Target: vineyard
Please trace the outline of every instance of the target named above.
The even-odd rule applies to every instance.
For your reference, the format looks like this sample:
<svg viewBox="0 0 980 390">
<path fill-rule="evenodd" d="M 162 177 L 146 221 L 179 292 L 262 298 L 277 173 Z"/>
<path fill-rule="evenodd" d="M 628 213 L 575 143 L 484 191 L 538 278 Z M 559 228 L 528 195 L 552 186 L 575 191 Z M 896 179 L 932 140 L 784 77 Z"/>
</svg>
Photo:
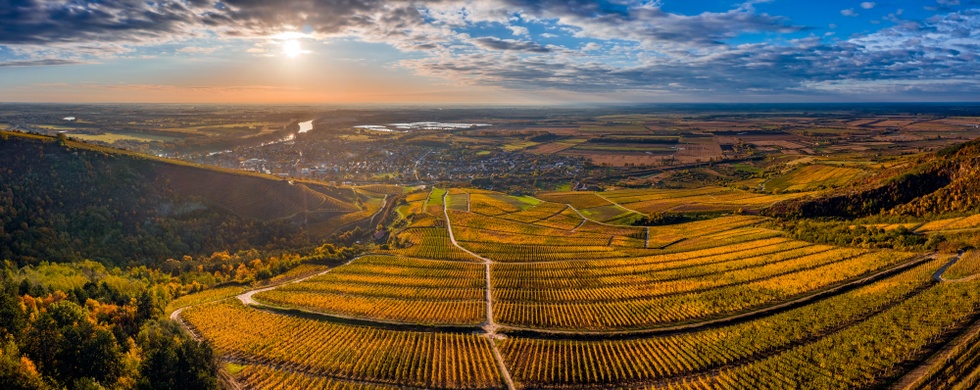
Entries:
<svg viewBox="0 0 980 390">
<path fill-rule="evenodd" d="M 495 365 L 490 342 L 485 338 L 468 334 L 398 331 L 335 324 L 327 322 L 273 314 L 246 307 L 236 301 L 195 307 L 184 311 L 183 318 L 223 355 L 246 364 L 261 364 L 290 371 L 316 373 L 321 376 L 380 384 L 403 385 L 430 388 L 479 389 L 500 387 L 501 379 Z"/>
<path fill-rule="evenodd" d="M 865 175 L 865 171 L 854 168 L 815 164 L 810 164 L 793 169 L 785 174 L 767 180 L 764 185 L 767 191 L 810 191 L 819 189 L 840 187 L 852 182 Z"/>
<path fill-rule="evenodd" d="M 959 218 L 944 219 L 940 220 L 927 222 L 918 227 L 915 231 L 929 233 L 949 230 L 972 229 L 980 228 L 980 214 L 976 214 L 970 216 Z"/>
<path fill-rule="evenodd" d="M 980 251 L 975 250 L 971 250 L 962 254 L 962 255 L 958 261 L 946 270 L 945 277 L 952 279 L 960 279 L 969 277 L 980 274 Z"/>
<path fill-rule="evenodd" d="M 260 302 L 277 306 L 300 308 L 320 313 L 349 317 L 408 323 L 456 325 L 472 325 L 482 323 L 485 319 L 484 289 L 486 285 L 483 267 L 475 264 L 429 260 L 419 260 L 386 256 L 366 256 L 318 276 L 296 283 L 285 285 L 277 289 L 258 293 L 253 298 Z"/>
<path fill-rule="evenodd" d="M 219 353 L 223 361 L 242 367 L 232 378 L 241 388 L 362 389 L 633 389 L 882 388 L 901 381 L 911 388 L 970 388 L 980 381 L 980 278 L 980 256 L 973 250 L 954 257 L 891 250 L 831 246 L 796 240 L 768 227 L 766 218 L 747 215 L 726 215 L 707 220 L 659 226 L 615 225 L 598 218 L 602 210 L 658 210 L 692 205 L 718 211 L 737 206 L 762 207 L 784 197 L 711 187 L 688 190 L 620 190 L 597 193 L 545 193 L 536 198 L 469 189 L 434 189 L 410 193 L 398 210 L 407 223 L 392 233 L 389 246 L 314 275 L 298 274 L 294 281 L 257 291 L 249 300 L 224 299 L 242 291 L 236 287 L 185 297 L 180 318 Z M 946 229 L 977 225 L 973 216 L 917 226 Z"/>
<path fill-rule="evenodd" d="M 660 212 L 719 212 L 741 210 L 756 210 L 783 200 L 805 196 L 807 193 L 800 193 L 776 195 L 763 194 L 731 189 L 723 187 L 703 187 L 698 189 L 682 190 L 639 189 L 620 190 L 601 192 L 596 195 L 630 210 L 643 213 Z"/>
</svg>

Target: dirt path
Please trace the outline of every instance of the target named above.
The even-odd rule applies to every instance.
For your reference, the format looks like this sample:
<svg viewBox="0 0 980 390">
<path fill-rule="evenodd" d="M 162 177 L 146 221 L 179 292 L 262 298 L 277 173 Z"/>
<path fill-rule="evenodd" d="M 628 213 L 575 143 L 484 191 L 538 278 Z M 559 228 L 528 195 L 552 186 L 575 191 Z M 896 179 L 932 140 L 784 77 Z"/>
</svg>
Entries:
<svg viewBox="0 0 980 390">
<path fill-rule="evenodd" d="M 486 330 L 486 335 L 491 342 L 493 354 L 503 378 L 509 390 L 514 390 L 515 388 L 511 375 L 505 364 L 497 346 L 494 340 L 502 336 L 496 333 L 498 327 L 493 318 L 493 306 L 491 276 L 490 268 L 493 263 L 491 259 L 479 255 L 461 246 L 456 240 L 453 232 L 450 218 L 448 212 L 448 190 L 443 196 L 444 215 L 449 238 L 452 244 L 458 248 L 474 257 L 483 260 L 485 267 L 485 273 L 486 287 L 485 291 L 486 309 L 486 321 L 482 327 Z"/>
<path fill-rule="evenodd" d="M 610 227 L 625 228 L 636 227 L 638 226 L 622 225 L 612 224 L 595 220 L 588 217 L 581 213 L 580 211 L 570 204 L 566 204 L 569 208 L 573 210 L 578 216 L 584 220 L 582 224 L 581 224 L 573 230 L 577 229 L 582 226 L 586 222 L 590 222 L 601 225 Z M 633 212 L 633 210 L 626 209 L 629 211 Z"/>
<path fill-rule="evenodd" d="M 936 282 L 940 282 L 957 283 L 966 282 L 974 280 L 980 277 L 980 274 L 976 274 L 960 278 L 953 279 L 949 279 L 943 276 L 946 270 L 958 262 L 962 258 L 966 251 L 960 250 L 952 259 L 933 274 L 933 278 Z"/>
<path fill-rule="evenodd" d="M 646 215 L 646 214 L 632 209 L 624 206 L 616 202 L 611 200 L 597 192 L 593 192 L 593 194 L 608 202 L 625 210 L 631 212 L 635 213 L 642 216 L 642 215 Z"/>
<path fill-rule="evenodd" d="M 373 231 L 372 221 L 382 213 L 383 213 L 388 205 L 388 200 L 389 196 L 387 193 L 383 198 L 379 209 L 367 217 L 347 223 L 338 227 L 329 228 L 328 232 L 341 232 L 351 227 L 355 227 L 362 224 L 367 224 L 361 229 Z"/>
<path fill-rule="evenodd" d="M 954 355 L 962 344 L 972 339 L 976 334 L 980 333 L 980 319 L 971 325 L 958 336 L 920 364 L 919 366 L 903 375 L 890 389 L 895 390 L 908 390 L 920 387 L 923 383 L 934 370 L 945 364 L 951 359 L 955 357 Z M 961 259 L 965 252 L 961 250 L 953 258 L 934 273 L 932 277 L 936 282 L 943 283 L 958 283 L 971 281 L 980 277 L 980 273 L 957 279 L 948 279 L 943 276 L 947 269 L 954 265 Z"/>
<path fill-rule="evenodd" d="M 260 292 L 269 291 L 287 284 L 298 283 L 314 277 L 328 273 L 334 269 L 341 266 L 346 265 L 355 260 L 364 256 L 358 256 L 336 267 L 332 267 L 322 272 L 304 276 L 275 284 L 250 290 L 236 296 L 241 302 L 247 306 L 256 305 L 261 305 L 253 299 L 253 295 Z"/>
</svg>

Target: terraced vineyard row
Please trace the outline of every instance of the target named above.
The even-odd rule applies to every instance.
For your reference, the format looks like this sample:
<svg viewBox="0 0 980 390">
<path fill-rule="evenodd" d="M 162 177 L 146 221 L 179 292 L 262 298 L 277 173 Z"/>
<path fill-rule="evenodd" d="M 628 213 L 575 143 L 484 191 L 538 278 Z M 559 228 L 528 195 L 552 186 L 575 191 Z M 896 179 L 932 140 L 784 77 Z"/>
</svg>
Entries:
<svg viewBox="0 0 980 390">
<path fill-rule="evenodd" d="M 540 193 L 536 195 L 540 198 L 552 202 L 562 204 L 569 204 L 577 209 L 585 209 L 597 207 L 608 206 L 612 204 L 610 202 L 589 192 L 554 192 L 550 193 Z"/>
<path fill-rule="evenodd" d="M 931 299 L 942 299 L 962 294 L 963 290 L 954 291 L 930 283 L 930 274 L 940 263 L 933 261 L 878 282 L 816 303 L 745 323 L 670 336 L 620 340 L 588 341 L 509 338 L 498 343 L 516 382 L 524 388 L 567 388 L 571 386 L 644 387 L 674 384 L 681 388 L 699 388 L 680 385 L 683 379 L 691 379 L 694 374 L 705 373 L 702 382 L 711 382 L 714 369 L 745 366 L 790 354 L 797 350 L 835 338 L 839 333 L 857 330 L 867 331 L 872 327 L 899 329 L 906 321 L 889 324 L 881 319 L 895 319 L 902 314 L 914 318 L 933 318 L 946 325 L 954 323 L 962 314 L 944 319 L 938 317 L 945 309 L 938 307 L 923 307 Z M 811 363 L 786 368 L 784 372 L 795 372 L 807 367 L 844 368 L 820 362 L 830 357 L 813 350 L 805 360 Z M 767 388 L 766 384 L 751 378 L 743 378 L 759 388 Z M 971 313 L 972 307 L 961 305 L 962 313 Z M 731 388 L 717 382 L 712 388 Z M 952 298 L 963 304 L 971 300 Z M 839 343 L 846 348 L 853 343 Z M 812 388 L 806 385 L 789 388 Z M 874 338 L 875 330 L 867 333 Z M 892 357 L 882 355 L 882 361 Z"/>
<path fill-rule="evenodd" d="M 913 389 L 932 389 L 936 390 L 955 389 L 974 389 L 980 386 L 980 323 L 975 323 L 961 337 L 953 341 L 954 345 L 947 351 L 940 351 L 940 353 L 946 353 L 945 358 L 938 361 L 936 365 L 927 370 L 924 375 L 915 382 L 911 384 Z"/>
<path fill-rule="evenodd" d="M 888 252 L 879 252 L 841 259 L 818 254 L 811 259 L 776 264 L 766 269 L 732 273 L 743 276 L 720 281 L 713 285 L 690 282 L 691 287 L 682 283 L 653 287 L 641 298 L 606 301 L 579 300 L 566 302 L 560 301 L 543 303 L 531 301 L 495 301 L 494 308 L 499 323 L 519 328 L 566 330 L 570 331 L 587 330 L 605 331 L 650 328 L 709 318 L 751 310 L 824 288 L 907 260 L 911 255 Z M 636 290 L 638 285 L 624 285 L 619 287 L 625 297 L 629 295 L 625 290 Z M 681 290 L 674 294 L 668 293 L 671 288 Z M 586 290 L 581 299 L 591 294 Z M 808 260 L 814 260 L 814 264 L 808 265 Z"/>
<path fill-rule="evenodd" d="M 450 212 L 448 216 L 452 219 L 454 232 L 458 240 L 468 249 L 496 261 L 542 261 L 581 258 L 607 258 L 632 256 L 629 252 L 618 251 L 617 248 L 644 248 L 646 230 L 641 228 L 617 228 L 570 231 L 533 224 L 516 222 L 495 217 L 482 216 L 472 213 Z"/>
<path fill-rule="evenodd" d="M 501 215 L 498 217 L 505 219 L 519 222 L 532 223 L 547 219 L 558 214 L 567 209 L 566 205 L 547 202 L 543 202 L 528 209 L 512 213 Z"/>
<path fill-rule="evenodd" d="M 256 364 L 245 366 L 237 380 L 238 384 L 245 388 L 259 390 L 276 390 L 287 389 L 310 390 L 393 390 L 404 389 L 400 386 L 390 386 L 342 380 L 329 377 L 307 374 L 291 371 L 279 370 L 263 365 Z"/>
<path fill-rule="evenodd" d="M 477 325 L 485 321 L 485 303 L 481 301 L 430 301 L 426 300 L 386 298 L 352 295 L 312 290 L 300 291 L 293 289 L 283 289 L 262 292 L 253 296 L 257 301 L 277 306 L 294 307 L 331 315 L 375 320 L 385 322 L 443 325 Z"/>
<path fill-rule="evenodd" d="M 756 208 L 772 204 L 779 201 L 805 196 L 805 193 L 800 193 L 777 195 L 761 194 L 720 187 L 704 187 L 690 190 L 671 190 L 649 189 L 621 190 L 602 192 L 601 196 L 630 209 L 645 213 L 668 211 L 686 211 L 690 212 L 725 211 L 735 210 L 741 208 Z"/>
<path fill-rule="evenodd" d="M 954 218 L 928 222 L 923 224 L 916 229 L 917 232 L 933 232 L 945 230 L 971 229 L 980 227 L 980 214 L 976 214 L 971 216 L 960 218 Z"/>
<path fill-rule="evenodd" d="M 494 286 L 505 287 L 523 285 L 523 281 L 537 282 L 544 279 L 556 286 L 569 286 L 569 280 L 587 277 L 597 277 L 647 273 L 653 271 L 672 270 L 713 265 L 733 261 L 811 246 L 812 244 L 781 237 L 774 237 L 748 242 L 721 246 L 688 252 L 660 254 L 624 259 L 600 260 L 586 260 L 570 262 L 547 262 L 512 264 L 495 264 L 493 268 L 494 274 L 501 277 L 493 280 Z M 812 246 L 816 248 L 827 248 L 827 246 Z"/>
<path fill-rule="evenodd" d="M 865 251 L 849 249 L 831 249 L 813 246 L 740 260 L 727 261 L 701 267 L 693 266 L 674 270 L 638 272 L 634 269 L 600 277 L 590 275 L 572 276 L 563 279 L 532 277 L 521 279 L 510 279 L 511 288 L 494 286 L 494 297 L 500 300 L 542 302 L 597 302 L 644 298 L 702 290 L 730 284 L 743 283 L 831 263 L 859 255 Z M 507 280 L 494 274 L 494 282 Z M 552 286 L 559 283 L 566 285 L 558 288 Z"/>
<path fill-rule="evenodd" d="M 900 364 L 914 359 L 921 350 L 938 339 L 941 335 L 971 317 L 976 310 L 980 292 L 976 283 L 964 284 L 947 284 L 937 285 L 891 309 L 857 325 L 835 333 L 827 337 L 757 362 L 724 370 L 718 375 L 705 379 L 711 388 L 740 389 L 756 389 L 777 379 L 781 386 L 819 389 L 828 388 L 859 388 L 871 385 L 879 380 L 900 373 Z M 799 364 L 802 362 L 814 362 L 814 364 Z"/>
<path fill-rule="evenodd" d="M 563 236 L 569 234 L 569 229 L 565 229 L 553 228 L 536 224 L 518 222 L 495 217 L 490 217 L 472 213 L 450 211 L 449 214 L 452 219 L 453 227 L 458 228 L 468 227 L 470 228 L 516 234 L 536 236 Z M 608 239 L 608 234 L 602 235 L 598 234 L 595 236 L 606 236 Z"/>
<path fill-rule="evenodd" d="M 369 327 L 341 325 L 327 322 L 273 314 L 245 307 L 239 301 L 229 301 L 191 308 L 184 311 L 183 318 L 220 353 L 233 360 L 259 363 L 279 368 L 313 373 L 325 377 L 383 384 L 445 389 L 478 389 L 501 388 L 502 382 L 488 339 L 471 334 L 437 333 L 387 330 Z"/>
<path fill-rule="evenodd" d="M 503 245 L 496 243 L 468 242 L 462 242 L 468 249 L 483 256 L 499 262 L 526 262 L 559 261 L 585 259 L 609 259 L 627 257 L 631 254 L 609 246 L 578 246 L 556 245 Z"/>
<path fill-rule="evenodd" d="M 496 193 L 480 192 L 478 193 L 470 193 L 470 210 L 475 213 L 485 215 L 494 216 L 504 214 L 519 212 L 534 205 L 533 203 L 524 201 L 525 199 L 517 200 L 519 199 Z"/>
<path fill-rule="evenodd" d="M 702 236 L 698 236 L 685 239 L 666 248 L 663 252 L 668 253 L 680 253 L 699 250 L 705 248 L 712 248 L 741 243 L 746 243 L 781 236 L 781 232 L 760 228 L 738 228 L 733 230 Z"/>
<path fill-rule="evenodd" d="M 564 230 L 575 230 L 584 224 L 587 221 L 580 216 L 572 209 L 566 207 L 563 211 L 548 218 L 534 222 L 536 225 Z"/>
<path fill-rule="evenodd" d="M 401 258 L 388 256 L 368 256 L 357 259 L 350 263 L 299 283 L 286 284 L 273 290 L 258 293 L 253 296 L 258 301 L 276 306 L 296 308 L 332 315 L 382 321 L 444 325 L 475 325 L 485 321 L 486 304 L 484 300 L 486 283 L 484 267 L 478 264 Z"/>
<path fill-rule="evenodd" d="M 819 189 L 817 188 L 833 188 L 847 184 L 865 175 L 865 171 L 853 168 L 816 164 L 801 166 L 784 175 L 767 180 L 764 189 L 769 190 L 796 191 Z"/>
<path fill-rule="evenodd" d="M 463 261 L 479 261 L 467 253 L 452 245 L 445 227 L 439 226 L 434 226 L 430 227 L 415 227 L 404 230 L 398 234 L 399 238 L 410 243 L 410 247 L 397 249 L 391 252 L 401 255 L 409 257 L 444 260 Z"/>
<path fill-rule="evenodd" d="M 303 388 L 382 389 L 396 388 L 479 389 L 503 388 L 528 389 L 672 388 L 677 389 L 785 388 L 849 388 L 879 386 L 900 375 L 977 316 L 980 281 L 936 282 L 932 275 L 945 261 L 939 259 L 923 262 L 922 254 L 818 245 L 784 237 L 782 233 L 759 226 L 764 218 L 736 215 L 689 223 L 648 227 L 608 225 L 595 215 L 623 210 L 604 199 L 634 205 L 693 200 L 693 206 L 771 200 L 771 195 L 744 193 L 721 187 L 671 192 L 636 190 L 550 195 L 553 199 L 598 204 L 578 210 L 563 203 L 468 189 L 437 189 L 413 196 L 411 226 L 396 232 L 391 256 L 365 256 L 323 274 L 252 295 L 258 302 L 334 316 L 311 320 L 246 308 L 234 300 L 185 310 L 185 319 L 228 360 L 245 366 L 237 381 L 248 388 Z M 930 388 L 955 383 L 962 388 L 980 380 L 980 355 L 967 338 L 964 346 L 922 380 Z M 965 258 L 958 265 L 960 273 L 971 274 L 975 264 Z M 959 275 L 955 265 L 946 276 Z M 474 330 L 456 334 L 461 326 Z"/>
<path fill-rule="evenodd" d="M 405 217 L 411 214 L 421 214 L 425 212 L 425 204 L 429 196 L 428 192 L 416 192 L 406 196 L 404 201 L 408 204 L 403 205 L 398 208 L 400 214 Z"/>
</svg>

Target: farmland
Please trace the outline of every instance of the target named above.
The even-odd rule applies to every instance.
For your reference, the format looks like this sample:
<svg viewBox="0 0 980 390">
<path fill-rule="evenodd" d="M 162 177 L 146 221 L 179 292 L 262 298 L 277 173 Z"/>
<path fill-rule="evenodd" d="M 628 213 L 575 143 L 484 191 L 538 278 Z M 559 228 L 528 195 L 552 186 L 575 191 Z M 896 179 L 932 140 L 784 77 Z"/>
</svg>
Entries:
<svg viewBox="0 0 980 390">
<path fill-rule="evenodd" d="M 37 369 L 59 388 L 84 387 L 88 380 L 64 377 L 62 355 L 99 337 L 112 342 L 120 372 L 118 384 L 98 377 L 104 388 L 126 388 L 176 359 L 195 358 L 224 388 L 247 389 L 748 389 L 764 388 L 863 389 L 975 388 L 980 381 L 980 292 L 980 141 L 950 146 L 969 137 L 979 117 L 924 107 L 922 113 L 889 115 L 831 111 L 733 113 L 728 111 L 669 114 L 637 110 L 561 111 L 444 109 L 380 113 L 371 109 L 282 108 L 249 117 L 236 108 L 213 120 L 189 111 L 185 117 L 119 115 L 69 121 L 51 113 L 32 117 L 9 110 L 4 120 L 15 131 L 0 134 L 4 168 L 0 170 L 0 235 L 6 312 L 28 324 L 0 352 L 0 359 L 25 374 Z M 430 120 L 491 124 L 483 127 L 382 132 L 355 126 Z M 128 116 L 125 128 L 99 129 Z M 94 335 L 76 343 L 75 327 Z M 112 147 L 77 141 L 94 136 Z M 307 130 L 297 134 L 293 126 L 302 119 Z M 49 338 L 62 349 L 47 354 Z M 16 132 L 26 130 L 62 135 L 49 136 Z"/>
<path fill-rule="evenodd" d="M 980 304 L 980 281 L 936 282 L 932 275 L 950 259 L 923 253 L 832 246 L 795 240 L 766 227 L 766 217 L 726 215 L 706 220 L 659 226 L 616 225 L 592 218 L 600 208 L 659 210 L 671 204 L 761 207 L 782 198 L 709 187 L 693 190 L 625 190 L 516 196 L 466 188 L 431 189 L 410 194 L 404 206 L 407 225 L 392 233 L 401 244 L 377 254 L 368 254 L 322 273 L 258 292 L 247 306 L 235 299 L 197 305 L 183 312 L 186 323 L 220 352 L 223 360 L 243 367 L 234 380 L 247 387 L 263 389 L 279 382 L 302 388 L 572 389 L 577 388 L 758 388 L 776 378 L 788 387 L 828 388 L 873 386 L 900 379 L 935 348 L 936 340 L 950 338 L 972 321 Z M 976 253 L 970 252 L 947 271 L 950 278 L 976 274 Z M 942 375 L 969 376 L 966 372 L 923 367 L 922 381 Z M 976 351 L 964 344 L 953 358 L 969 359 Z M 798 365 L 805 358 L 813 364 Z"/>
<path fill-rule="evenodd" d="M 646 189 L 627 189 L 588 193 L 578 192 L 552 192 L 539 194 L 543 198 L 551 201 L 570 204 L 578 208 L 584 213 L 598 214 L 595 219 L 609 221 L 623 218 L 625 213 L 645 214 L 655 212 L 729 212 L 741 209 L 745 211 L 757 210 L 777 202 L 806 195 L 806 193 L 772 195 L 722 187 L 707 186 L 694 189 L 674 190 Z"/>
<path fill-rule="evenodd" d="M 864 175 L 863 171 L 859 169 L 843 167 L 837 167 L 825 165 L 806 165 L 794 169 L 782 176 L 768 180 L 765 184 L 765 189 L 771 191 L 800 191 L 839 187 L 849 183 Z"/>
</svg>

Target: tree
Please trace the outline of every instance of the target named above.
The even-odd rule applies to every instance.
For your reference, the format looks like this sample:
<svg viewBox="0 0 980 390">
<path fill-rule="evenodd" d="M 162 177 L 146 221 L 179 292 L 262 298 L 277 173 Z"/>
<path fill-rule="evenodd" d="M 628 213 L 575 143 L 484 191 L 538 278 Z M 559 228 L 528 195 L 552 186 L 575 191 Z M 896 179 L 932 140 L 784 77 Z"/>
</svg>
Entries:
<svg viewBox="0 0 980 390">
<path fill-rule="evenodd" d="M 24 328 L 26 324 L 25 313 L 21 310 L 19 301 L 15 292 L 11 287 L 0 289 L 0 337 L 5 333 L 14 336 L 18 336 Z M 12 283 L 4 283 L 4 286 L 12 286 Z"/>
<path fill-rule="evenodd" d="M 101 384 L 108 385 L 115 383 L 122 370 L 122 354 L 113 333 L 106 329 L 100 329 L 89 323 L 85 323 L 78 326 L 73 326 L 63 329 L 63 337 L 58 356 L 58 372 L 65 383 L 70 383 L 81 378 L 91 378 Z"/>
<path fill-rule="evenodd" d="M 28 358 L 21 355 L 13 338 L 8 335 L 0 350 L 0 384 L 3 384 L 3 389 L 17 390 L 49 389 L 48 385 L 44 383 L 43 379 L 32 361 Z"/>
<path fill-rule="evenodd" d="M 156 307 L 154 303 L 153 299 L 148 290 L 144 290 L 139 297 L 137 301 L 137 316 L 136 314 L 137 323 L 140 324 L 154 317 Z"/>
<path fill-rule="evenodd" d="M 136 387 L 141 390 L 168 390 L 173 389 L 200 390 L 217 388 L 216 363 L 213 352 L 206 344 L 197 342 L 182 333 L 174 322 L 167 320 L 148 323 L 140 333 L 139 342 L 146 357 L 140 369 L 142 376 Z"/>
</svg>

